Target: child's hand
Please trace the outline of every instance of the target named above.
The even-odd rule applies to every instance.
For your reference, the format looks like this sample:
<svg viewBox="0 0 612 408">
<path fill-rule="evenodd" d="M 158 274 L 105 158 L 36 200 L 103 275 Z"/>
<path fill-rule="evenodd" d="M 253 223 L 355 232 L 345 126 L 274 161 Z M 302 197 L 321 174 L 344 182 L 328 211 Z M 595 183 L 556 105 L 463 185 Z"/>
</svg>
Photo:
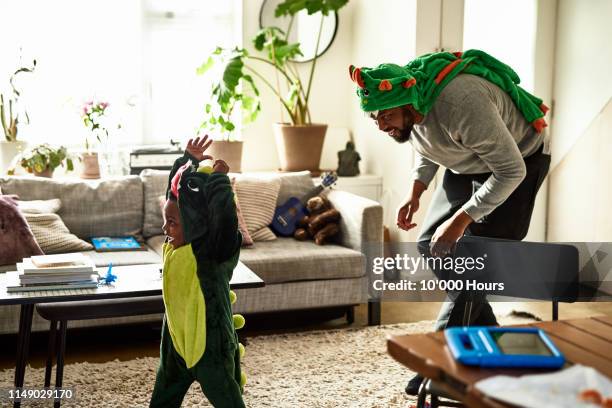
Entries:
<svg viewBox="0 0 612 408">
<path fill-rule="evenodd" d="M 208 159 L 213 159 L 213 157 L 209 155 L 205 155 L 204 153 L 210 146 L 213 142 L 213 139 L 208 140 L 208 135 L 205 135 L 203 138 L 197 137 L 194 139 L 189 139 L 186 148 L 186 152 L 198 160 L 201 161 Z"/>
<path fill-rule="evenodd" d="M 219 159 L 215 161 L 213 168 L 213 172 L 222 173 L 226 174 L 229 172 L 229 168 L 228 164 L 224 161 L 220 159 Z"/>
</svg>

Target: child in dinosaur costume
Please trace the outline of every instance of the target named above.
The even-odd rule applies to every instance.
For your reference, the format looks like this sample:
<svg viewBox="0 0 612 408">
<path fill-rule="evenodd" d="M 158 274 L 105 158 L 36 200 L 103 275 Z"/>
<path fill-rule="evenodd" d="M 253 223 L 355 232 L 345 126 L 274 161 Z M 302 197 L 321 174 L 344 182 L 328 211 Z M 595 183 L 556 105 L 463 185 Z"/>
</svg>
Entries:
<svg viewBox="0 0 612 408">
<path fill-rule="evenodd" d="M 244 318 L 239 315 L 232 316 L 231 305 L 235 300 L 235 293 L 229 290 L 229 282 L 239 257 L 241 238 L 238 227 L 233 191 L 227 173 L 229 169 L 225 162 L 217 160 L 212 168 L 197 169 L 199 162 L 213 157 L 203 154 L 212 142 L 205 137 L 189 141 L 184 155 L 176 160 L 170 175 L 164 210 L 164 233 L 168 236 L 163 246 L 163 298 L 166 310 L 163 323 L 159 365 L 150 407 L 179 407 L 190 385 L 197 380 L 209 401 L 216 407 L 244 407 L 242 388 L 246 380 L 240 368 L 240 359 L 244 349 L 238 340 L 235 330 L 244 326 Z"/>
</svg>

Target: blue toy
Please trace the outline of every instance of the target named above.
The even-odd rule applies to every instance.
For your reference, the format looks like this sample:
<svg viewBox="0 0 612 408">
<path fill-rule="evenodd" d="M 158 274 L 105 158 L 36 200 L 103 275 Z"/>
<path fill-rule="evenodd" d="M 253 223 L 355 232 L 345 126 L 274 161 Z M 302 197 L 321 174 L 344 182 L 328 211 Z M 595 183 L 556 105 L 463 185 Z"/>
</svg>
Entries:
<svg viewBox="0 0 612 408">
<path fill-rule="evenodd" d="M 533 328 L 470 327 L 454 327 L 445 330 L 445 335 L 449 349 L 456 360 L 466 365 L 486 367 L 520 367 L 543 368 L 560 368 L 565 362 L 564 357 L 547 335 L 541 329 Z"/>
</svg>

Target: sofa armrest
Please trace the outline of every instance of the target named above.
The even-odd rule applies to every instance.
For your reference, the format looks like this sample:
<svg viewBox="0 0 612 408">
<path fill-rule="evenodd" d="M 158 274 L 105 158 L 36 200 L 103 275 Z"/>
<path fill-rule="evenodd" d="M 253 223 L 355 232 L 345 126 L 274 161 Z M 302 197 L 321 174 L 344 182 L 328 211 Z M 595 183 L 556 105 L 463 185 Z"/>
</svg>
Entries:
<svg viewBox="0 0 612 408">
<path fill-rule="evenodd" d="M 331 203 L 341 214 L 340 227 L 340 244 L 361 252 L 365 252 L 367 246 L 369 255 L 376 256 L 382 255 L 383 232 L 383 210 L 381 205 L 375 201 L 348 192 L 336 190 L 330 190 L 327 196 Z"/>
</svg>

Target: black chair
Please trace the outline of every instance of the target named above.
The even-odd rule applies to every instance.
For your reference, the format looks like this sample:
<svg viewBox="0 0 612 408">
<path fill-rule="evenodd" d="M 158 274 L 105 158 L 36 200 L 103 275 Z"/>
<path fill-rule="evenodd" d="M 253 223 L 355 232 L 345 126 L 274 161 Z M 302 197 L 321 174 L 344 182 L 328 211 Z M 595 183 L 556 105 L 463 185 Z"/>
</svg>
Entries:
<svg viewBox="0 0 612 408">
<path fill-rule="evenodd" d="M 456 249 L 455 256 L 467 256 L 475 258 L 487 254 L 495 254 L 487 258 L 490 262 L 480 280 L 491 282 L 505 282 L 504 296 L 508 296 L 538 300 L 552 300 L 552 321 L 558 320 L 558 305 L 560 301 L 572 303 L 579 298 L 579 267 L 578 250 L 573 246 L 564 244 L 524 242 L 468 236 L 462 238 Z M 464 405 L 457 401 L 440 401 L 440 397 L 453 400 L 453 396 L 446 392 L 444 385 L 426 378 L 420 385 L 416 408 L 422 408 L 426 406 L 427 397 L 430 396 L 430 407 L 463 407 Z M 469 326 L 471 319 L 472 302 L 468 301 L 465 310 L 463 325 Z"/>
<path fill-rule="evenodd" d="M 141 297 L 83 301 L 37 304 L 36 309 L 39 315 L 43 318 L 50 321 L 50 327 L 44 385 L 45 389 L 50 387 L 54 355 L 57 360 L 55 388 L 61 388 L 63 383 L 63 373 L 68 321 L 84 320 L 114 317 L 123 317 L 140 315 L 164 313 L 164 307 L 162 295 Z M 61 403 L 60 399 L 53 402 L 55 407 L 59 407 Z"/>
</svg>

